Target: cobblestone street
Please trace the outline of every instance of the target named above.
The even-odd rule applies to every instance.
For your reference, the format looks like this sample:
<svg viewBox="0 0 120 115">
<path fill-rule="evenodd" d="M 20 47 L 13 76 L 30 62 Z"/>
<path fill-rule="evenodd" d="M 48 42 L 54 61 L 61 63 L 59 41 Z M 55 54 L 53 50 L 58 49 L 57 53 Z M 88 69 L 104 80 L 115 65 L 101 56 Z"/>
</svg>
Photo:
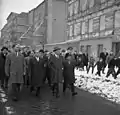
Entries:
<svg viewBox="0 0 120 115">
<path fill-rule="evenodd" d="M 4 103 L 1 103 L 1 111 L 4 113 L 0 114 L 1 115 L 11 115 L 12 111 L 13 113 L 13 115 L 118 115 L 120 114 L 119 107 L 116 105 L 97 96 L 91 94 L 77 89 L 78 94 L 75 98 L 71 96 L 69 91 L 67 91 L 66 95 L 63 95 L 61 92 L 61 97 L 58 99 L 54 98 L 51 93 L 47 86 L 46 86 L 42 89 L 41 94 L 41 95 L 39 98 L 35 97 L 34 92 L 31 95 L 28 88 L 24 88 L 24 89 L 21 93 L 21 97 L 20 101 L 16 102 L 12 102 L 10 98 L 8 98 L 8 101 Z M 3 97 L 5 98 L 3 94 L 1 97 Z M 4 101 L 2 98 L 1 99 Z M 2 94 L 2 91 L 1 92 Z"/>
</svg>

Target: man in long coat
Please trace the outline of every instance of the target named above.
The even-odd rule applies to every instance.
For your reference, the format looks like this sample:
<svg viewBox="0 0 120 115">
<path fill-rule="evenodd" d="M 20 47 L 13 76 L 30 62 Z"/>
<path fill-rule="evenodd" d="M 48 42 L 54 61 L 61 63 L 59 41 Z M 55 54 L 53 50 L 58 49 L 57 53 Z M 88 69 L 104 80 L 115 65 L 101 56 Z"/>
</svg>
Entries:
<svg viewBox="0 0 120 115">
<path fill-rule="evenodd" d="M 63 87 L 63 91 L 64 93 L 66 89 L 68 85 L 69 85 L 71 89 L 72 95 L 73 96 L 77 94 L 77 92 L 75 92 L 74 84 L 75 82 L 75 75 L 74 70 L 77 64 L 76 60 L 74 59 L 73 61 L 72 56 L 72 55 L 68 53 L 67 53 L 65 57 L 65 60 L 63 62 L 63 72 L 64 80 Z"/>
<path fill-rule="evenodd" d="M 6 77 L 9 77 L 5 75 L 5 62 L 8 50 L 8 48 L 7 47 L 3 47 L 1 50 L 0 57 L 0 77 L 1 83 L 1 87 L 4 88 L 4 84 L 7 89 L 7 87 L 8 83 L 7 85 L 8 78 Z"/>
<path fill-rule="evenodd" d="M 54 55 L 51 55 L 50 62 L 49 63 L 52 70 L 54 74 L 53 74 L 51 82 L 52 80 L 53 84 L 53 88 L 52 86 L 53 94 L 53 96 L 55 92 L 56 94 L 57 99 L 60 95 L 59 94 L 59 83 L 62 82 L 63 78 L 63 72 L 62 68 L 63 70 L 62 59 L 63 59 L 60 55 L 60 48 L 56 47 L 55 47 L 53 51 L 54 53 Z"/>
<path fill-rule="evenodd" d="M 100 53 L 100 58 L 104 59 L 103 60 L 103 68 L 102 72 L 104 75 L 104 71 L 107 65 L 106 64 L 106 59 L 108 55 L 108 51 L 107 53 L 106 48 L 104 48 L 104 51 Z"/>
<path fill-rule="evenodd" d="M 18 97 L 20 89 L 21 83 L 22 85 L 24 81 L 23 78 L 23 74 L 24 76 L 26 72 L 24 71 L 26 71 L 25 66 L 25 62 L 24 57 L 19 51 L 19 46 L 15 45 L 13 45 L 13 52 L 8 55 L 6 59 L 5 68 L 6 75 L 10 77 L 9 80 L 9 85 L 12 85 L 13 95 L 13 101 L 18 101 Z"/>
<path fill-rule="evenodd" d="M 46 70 L 46 75 L 44 81 L 47 79 L 50 89 L 51 87 L 51 83 L 52 71 L 50 67 L 49 67 L 50 55 L 51 57 L 50 52 L 46 52 L 45 58 L 47 63 Z"/>
<path fill-rule="evenodd" d="M 41 51 L 36 51 L 35 53 L 35 57 L 33 58 L 31 58 L 30 63 L 30 72 L 31 84 L 30 82 L 31 87 L 30 91 L 32 92 L 36 86 L 37 89 L 36 94 L 36 96 L 39 96 L 41 86 L 43 85 L 44 80 L 45 76 L 46 62 L 43 56 L 44 52 L 43 50 L 39 50 Z"/>
</svg>

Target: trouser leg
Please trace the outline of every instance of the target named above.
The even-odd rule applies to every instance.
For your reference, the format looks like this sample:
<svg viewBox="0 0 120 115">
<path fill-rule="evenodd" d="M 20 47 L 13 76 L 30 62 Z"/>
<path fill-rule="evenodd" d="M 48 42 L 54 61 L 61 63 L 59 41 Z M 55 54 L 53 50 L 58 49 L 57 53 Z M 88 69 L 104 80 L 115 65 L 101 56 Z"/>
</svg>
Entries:
<svg viewBox="0 0 120 115">
<path fill-rule="evenodd" d="M 59 97 L 59 83 L 56 83 L 56 97 Z"/>
<path fill-rule="evenodd" d="M 67 85 L 65 81 L 64 80 L 63 87 L 63 92 L 65 92 L 67 87 Z"/>
<path fill-rule="evenodd" d="M 4 88 L 4 78 L 2 78 L 1 81 L 1 87 Z"/>
<path fill-rule="evenodd" d="M 30 88 L 30 92 L 32 92 L 34 90 L 34 86 L 31 86 Z"/>
<path fill-rule="evenodd" d="M 90 67 L 89 65 L 87 68 L 87 73 L 89 73 Z"/>
<path fill-rule="evenodd" d="M 101 70 L 97 70 L 96 76 L 97 75 L 101 76 Z"/>
<path fill-rule="evenodd" d="M 59 97 L 59 83 L 54 83 L 52 88 L 53 94 L 53 95 L 56 94 L 56 97 Z"/>
<path fill-rule="evenodd" d="M 40 93 L 40 87 L 37 87 L 36 94 L 37 97 Z"/>
<path fill-rule="evenodd" d="M 106 66 L 106 62 L 104 60 L 103 65 L 102 73 L 104 74 L 105 72 L 104 73 Z"/>
<path fill-rule="evenodd" d="M 117 79 L 118 74 L 120 74 L 120 67 L 119 67 L 115 76 Z"/>
<path fill-rule="evenodd" d="M 109 77 L 112 72 L 112 69 L 110 68 L 109 67 L 106 77 Z"/>
<path fill-rule="evenodd" d="M 48 74 L 47 79 L 49 86 L 51 86 L 51 80 L 49 75 Z"/>
<path fill-rule="evenodd" d="M 76 93 L 75 90 L 74 83 L 72 83 L 71 85 L 70 83 L 72 95 L 73 96 L 77 95 L 77 91 Z"/>
<path fill-rule="evenodd" d="M 20 84 L 16 83 L 14 83 L 12 84 L 13 96 L 13 100 L 16 100 L 14 101 L 18 100 L 19 96 L 20 88 Z"/>
<path fill-rule="evenodd" d="M 69 85 L 71 86 L 71 92 L 74 93 L 75 92 L 75 88 L 73 83 Z"/>
<path fill-rule="evenodd" d="M 113 67 L 112 70 L 112 75 L 114 78 L 114 79 L 118 78 L 116 77 L 116 73 Z"/>
<path fill-rule="evenodd" d="M 9 78 L 6 78 L 5 81 L 5 88 L 8 88 L 8 82 Z"/>
<path fill-rule="evenodd" d="M 92 75 L 94 71 L 94 66 L 92 66 Z"/>
</svg>

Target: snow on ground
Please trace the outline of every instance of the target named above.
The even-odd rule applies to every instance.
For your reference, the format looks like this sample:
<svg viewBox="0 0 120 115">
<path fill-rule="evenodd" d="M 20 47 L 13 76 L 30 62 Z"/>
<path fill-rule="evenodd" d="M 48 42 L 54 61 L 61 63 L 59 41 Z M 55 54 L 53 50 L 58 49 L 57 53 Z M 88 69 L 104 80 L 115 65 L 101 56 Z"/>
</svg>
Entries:
<svg viewBox="0 0 120 115">
<path fill-rule="evenodd" d="M 108 69 L 106 67 L 105 72 L 105 74 L 101 74 L 101 77 L 95 75 L 95 74 L 97 70 L 96 67 L 93 74 L 91 74 L 91 69 L 90 71 L 87 75 L 87 72 L 85 71 L 80 71 L 76 69 L 75 70 L 76 80 L 77 78 L 75 85 L 76 86 L 79 88 L 94 94 L 96 94 L 109 100 L 117 103 L 120 104 L 120 74 L 116 80 L 115 80 L 112 76 L 111 74 L 109 78 L 107 78 L 105 77 Z"/>
<path fill-rule="evenodd" d="M 8 115 L 12 115 L 16 113 L 14 112 L 16 112 L 12 106 L 8 106 L 7 101 L 8 103 L 8 101 L 7 97 L 8 99 L 7 95 L 6 95 L 4 90 L 0 87 L 0 105 L 3 104 L 4 105 L 4 109 L 2 110 Z M 0 108 L 1 110 L 1 105 Z M 2 107 L 3 107 L 3 106 L 2 105 Z"/>
</svg>

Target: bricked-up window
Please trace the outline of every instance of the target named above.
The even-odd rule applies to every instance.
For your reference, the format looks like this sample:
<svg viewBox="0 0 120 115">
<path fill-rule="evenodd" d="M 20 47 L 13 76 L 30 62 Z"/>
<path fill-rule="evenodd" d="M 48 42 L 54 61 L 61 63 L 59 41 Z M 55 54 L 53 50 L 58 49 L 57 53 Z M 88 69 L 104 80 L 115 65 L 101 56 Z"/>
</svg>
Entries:
<svg viewBox="0 0 120 115">
<path fill-rule="evenodd" d="M 101 0 L 101 4 L 106 2 L 108 0 Z"/>
<path fill-rule="evenodd" d="M 102 15 L 100 18 L 100 30 L 105 30 L 105 15 Z"/>
<path fill-rule="evenodd" d="M 69 35 L 70 37 L 73 36 L 73 25 L 70 25 L 69 30 Z"/>
<path fill-rule="evenodd" d="M 68 7 L 68 17 L 71 17 L 73 15 L 73 11 L 74 5 L 72 2 Z"/>
<path fill-rule="evenodd" d="M 92 8 L 94 5 L 94 0 L 88 0 L 89 8 Z"/>
<path fill-rule="evenodd" d="M 116 11 L 115 14 L 115 28 L 118 27 L 120 27 L 120 10 L 118 11 Z"/>
<path fill-rule="evenodd" d="M 89 33 L 93 32 L 93 19 L 90 19 L 89 22 Z"/>
<path fill-rule="evenodd" d="M 103 52 L 103 44 L 99 44 L 98 47 L 98 52 L 97 53 L 99 58 L 101 52 Z"/>
<path fill-rule="evenodd" d="M 93 32 L 98 32 L 99 30 L 99 24 L 100 20 L 99 22 L 99 17 L 95 17 L 93 20 Z"/>
<path fill-rule="evenodd" d="M 80 21 L 79 23 L 75 23 L 74 26 L 74 34 L 75 36 L 80 34 Z"/>
<path fill-rule="evenodd" d="M 89 56 L 90 56 L 92 52 L 91 51 L 91 45 L 87 45 L 86 48 L 86 52 L 88 55 Z"/>
<path fill-rule="evenodd" d="M 88 1 L 89 0 L 80 0 L 80 7 L 81 11 L 85 11 L 87 9 Z"/>
<path fill-rule="evenodd" d="M 113 28 L 114 22 L 114 12 L 110 11 L 112 12 L 107 13 L 105 16 L 105 29 L 109 29 Z"/>
<path fill-rule="evenodd" d="M 85 22 L 82 22 L 82 34 L 85 34 Z"/>
<path fill-rule="evenodd" d="M 79 8 L 79 1 L 78 0 L 74 2 L 74 14 L 78 14 Z"/>
<path fill-rule="evenodd" d="M 99 0 L 94 0 L 94 5 L 97 6 L 95 5 L 100 5 L 101 3 L 101 1 Z"/>
<path fill-rule="evenodd" d="M 80 51 L 83 52 L 84 52 L 84 46 L 82 44 L 80 47 Z"/>
<path fill-rule="evenodd" d="M 89 28 L 88 23 L 89 23 L 87 19 L 85 22 L 85 33 L 88 33 L 88 26 Z"/>
</svg>

